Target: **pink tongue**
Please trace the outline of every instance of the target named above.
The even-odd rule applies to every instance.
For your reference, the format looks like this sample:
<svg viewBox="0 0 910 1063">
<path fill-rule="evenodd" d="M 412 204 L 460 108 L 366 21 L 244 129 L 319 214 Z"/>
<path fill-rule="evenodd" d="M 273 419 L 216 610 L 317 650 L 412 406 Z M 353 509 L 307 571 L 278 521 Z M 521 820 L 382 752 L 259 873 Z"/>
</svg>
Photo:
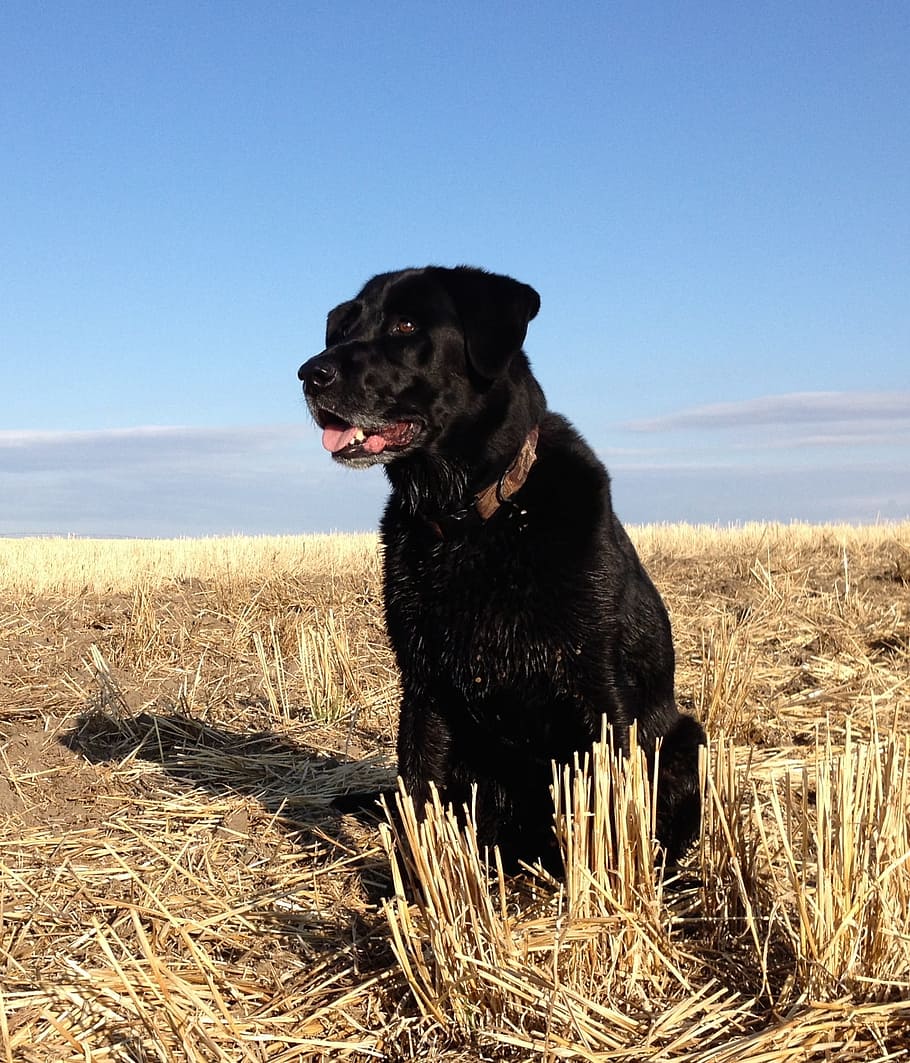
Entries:
<svg viewBox="0 0 910 1063">
<path fill-rule="evenodd" d="M 323 429 L 322 443 L 324 448 L 333 453 L 337 452 L 349 444 L 358 430 L 355 426 L 351 426 L 344 428 L 331 425 Z"/>
<path fill-rule="evenodd" d="M 344 428 L 330 425 L 323 429 L 322 446 L 334 454 L 352 443 L 358 430 L 356 426 L 351 426 Z M 361 444 L 368 453 L 375 454 L 380 452 L 386 447 L 386 440 L 380 435 L 368 435 Z"/>
</svg>

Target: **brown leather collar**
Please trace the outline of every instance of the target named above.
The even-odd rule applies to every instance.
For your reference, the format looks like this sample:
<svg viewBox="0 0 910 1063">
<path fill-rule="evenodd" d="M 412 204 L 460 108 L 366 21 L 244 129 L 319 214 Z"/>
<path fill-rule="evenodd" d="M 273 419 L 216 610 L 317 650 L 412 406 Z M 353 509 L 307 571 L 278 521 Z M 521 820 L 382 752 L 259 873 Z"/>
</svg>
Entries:
<svg viewBox="0 0 910 1063">
<path fill-rule="evenodd" d="M 514 460 L 498 480 L 475 495 L 472 506 L 454 513 L 441 516 L 435 519 L 426 518 L 427 523 L 440 539 L 450 537 L 454 529 L 467 527 L 478 520 L 487 521 L 521 489 L 537 457 L 536 450 L 539 434 L 539 427 L 535 426 L 528 434 Z M 524 517 L 523 510 L 518 513 Z"/>
<path fill-rule="evenodd" d="M 487 520 L 513 495 L 523 486 L 536 459 L 536 447 L 539 435 L 539 428 L 535 426 L 527 436 L 517 456 L 500 479 L 483 490 L 475 496 L 474 505 L 483 520 Z"/>
</svg>

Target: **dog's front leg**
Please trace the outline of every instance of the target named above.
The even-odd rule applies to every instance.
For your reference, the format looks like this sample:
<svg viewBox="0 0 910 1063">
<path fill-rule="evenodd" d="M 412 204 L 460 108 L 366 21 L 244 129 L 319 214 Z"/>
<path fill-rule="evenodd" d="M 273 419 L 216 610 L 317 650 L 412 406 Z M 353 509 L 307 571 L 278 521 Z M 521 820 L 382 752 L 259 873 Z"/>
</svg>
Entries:
<svg viewBox="0 0 910 1063">
<path fill-rule="evenodd" d="M 422 817 L 425 806 L 430 799 L 430 783 L 434 784 L 443 802 L 447 800 L 450 777 L 451 734 L 446 720 L 431 704 L 426 694 L 405 691 L 401 705 L 397 745 L 398 771 L 413 802 L 418 815 Z"/>
</svg>

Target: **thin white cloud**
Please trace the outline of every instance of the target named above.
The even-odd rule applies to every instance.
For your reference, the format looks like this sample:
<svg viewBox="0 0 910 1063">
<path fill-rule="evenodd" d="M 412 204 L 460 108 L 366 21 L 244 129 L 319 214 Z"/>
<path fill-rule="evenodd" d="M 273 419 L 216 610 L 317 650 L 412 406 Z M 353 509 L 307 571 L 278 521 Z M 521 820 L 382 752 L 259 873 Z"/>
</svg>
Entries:
<svg viewBox="0 0 910 1063">
<path fill-rule="evenodd" d="M 698 406 L 659 416 L 625 422 L 621 427 L 629 431 L 653 433 L 678 430 L 739 429 L 749 426 L 795 427 L 810 424 L 840 425 L 854 432 L 862 426 L 910 423 L 910 391 L 889 392 L 808 392 L 766 396 L 742 401 Z"/>
<path fill-rule="evenodd" d="M 319 443 L 318 430 L 310 423 L 226 428 L 145 427 L 75 432 L 0 431 L 0 534 L 59 534 L 151 536 L 203 535 L 236 532 L 253 533 L 375 528 L 385 490 L 382 475 L 354 474 L 336 467 Z"/>
<path fill-rule="evenodd" d="M 310 423 L 223 428 L 140 427 L 84 432 L 0 432 L 0 534 L 74 534 L 98 536 L 183 536 L 216 534 L 358 530 L 375 528 L 388 488 L 378 468 L 364 472 L 340 469 L 320 445 L 318 429 Z M 606 450 L 620 517 L 638 522 L 659 520 L 726 521 L 752 519 L 873 520 L 880 516 L 899 518 L 910 514 L 910 463 L 893 447 L 863 464 L 858 452 L 840 451 L 838 460 L 816 448 L 811 459 L 807 451 L 743 454 L 734 445 L 710 446 Z"/>
<path fill-rule="evenodd" d="M 910 447 L 910 434 L 902 424 L 896 429 L 893 422 L 886 422 L 876 431 L 870 431 L 868 423 L 858 426 L 846 425 L 835 431 L 803 435 L 798 432 L 777 434 L 773 436 L 755 437 L 750 441 L 730 443 L 730 449 L 739 451 L 774 450 L 830 449 L 835 447 L 866 448 L 887 445 L 891 448 Z"/>
<path fill-rule="evenodd" d="M 744 456 L 778 452 L 800 453 L 813 450 L 830 451 L 836 448 L 863 451 L 886 447 L 889 452 L 910 448 L 910 432 L 884 428 L 878 433 L 867 430 L 863 430 L 808 434 L 786 431 L 769 434 L 747 433 L 748 438 L 725 442 L 724 451 L 737 459 L 728 461 L 729 466 L 740 466 Z M 638 448 L 605 446 L 599 452 L 602 459 L 608 466 L 634 463 L 642 468 L 655 461 L 663 467 L 679 466 L 684 464 L 694 467 L 716 462 L 717 444 L 703 440 L 700 444 L 693 444 L 682 447 L 677 443 L 656 447 Z"/>
<path fill-rule="evenodd" d="M 241 445 L 245 443 L 270 442 L 281 439 L 299 438 L 305 434 L 308 426 L 304 424 L 288 425 L 263 425 L 233 427 L 139 426 L 90 430 L 0 430 L 0 447 L 7 448 L 91 446 L 109 443 L 125 443 L 146 441 L 187 443 L 196 442 Z"/>
<path fill-rule="evenodd" d="M 314 434 L 308 424 L 204 428 L 149 426 L 82 431 L 0 431 L 0 472 L 13 473 L 61 470 L 110 473 L 159 467 L 163 468 L 223 466 L 228 457 L 240 465 L 257 460 L 255 456 L 273 450 L 296 448 L 307 435 Z"/>
<path fill-rule="evenodd" d="M 696 466 L 615 467 L 612 488 L 614 506 L 621 519 L 634 523 L 683 520 L 692 522 L 725 523 L 748 521 L 873 522 L 877 520 L 907 520 L 910 516 L 910 480 L 903 466 L 837 465 L 801 469 L 765 466 L 733 467 L 707 463 Z"/>
</svg>

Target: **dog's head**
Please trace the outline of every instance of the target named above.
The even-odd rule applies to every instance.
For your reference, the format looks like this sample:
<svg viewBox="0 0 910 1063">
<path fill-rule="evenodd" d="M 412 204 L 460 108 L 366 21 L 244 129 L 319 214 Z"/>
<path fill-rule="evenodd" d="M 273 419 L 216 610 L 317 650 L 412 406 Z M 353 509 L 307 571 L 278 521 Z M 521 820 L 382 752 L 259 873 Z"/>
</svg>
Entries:
<svg viewBox="0 0 910 1063">
<path fill-rule="evenodd" d="M 496 431 L 493 395 L 509 390 L 501 384 L 518 361 L 528 368 L 521 351 L 528 325 L 541 306 L 536 290 L 511 278 L 468 267 L 429 267 L 382 274 L 371 279 L 354 299 L 338 306 L 328 314 L 325 351 L 303 364 L 298 373 L 311 414 L 323 430 L 323 445 L 337 461 L 357 467 L 390 462 L 417 449 L 445 449 L 447 441 L 486 414 L 486 435 Z"/>
</svg>

